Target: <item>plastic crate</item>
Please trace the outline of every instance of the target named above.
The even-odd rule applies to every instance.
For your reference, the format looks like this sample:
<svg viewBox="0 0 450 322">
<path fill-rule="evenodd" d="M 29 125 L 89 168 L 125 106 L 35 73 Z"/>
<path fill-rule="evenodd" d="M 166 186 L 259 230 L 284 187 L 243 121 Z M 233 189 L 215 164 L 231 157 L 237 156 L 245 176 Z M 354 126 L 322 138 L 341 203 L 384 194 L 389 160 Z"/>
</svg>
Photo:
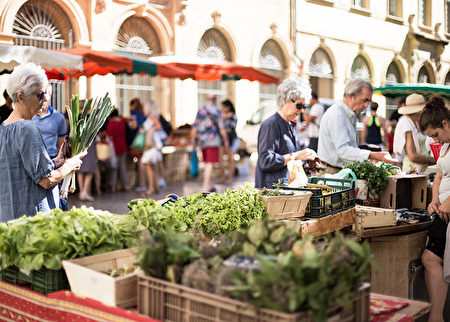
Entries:
<svg viewBox="0 0 450 322">
<path fill-rule="evenodd" d="M 325 185 L 333 189 L 333 191 L 324 195 L 321 188 L 299 188 L 283 187 L 282 189 L 292 190 L 311 191 L 313 194 L 306 209 L 305 217 L 319 218 L 345 210 L 355 206 L 355 184 L 354 180 L 344 179 L 315 177 L 309 177 L 308 182 L 312 184 L 316 184 Z"/>
<path fill-rule="evenodd" d="M 14 266 L 9 266 L 11 267 L 3 268 L 2 267 L 0 274 L 2 282 L 3 281 L 13 284 L 17 285 L 18 284 L 18 280 L 19 270 L 18 268 Z"/>
<path fill-rule="evenodd" d="M 70 289 L 68 281 L 64 269 L 57 270 L 53 270 L 43 267 L 39 270 L 33 270 L 29 272 L 23 271 L 14 266 L 10 266 L 1 270 L 1 279 L 6 282 L 17 285 L 24 285 L 28 284 L 32 290 L 45 294 L 51 293 L 57 291 Z"/>
<path fill-rule="evenodd" d="M 138 278 L 138 309 L 139 313 L 159 320 L 179 322 L 185 321 L 194 322 L 238 321 L 245 322 L 270 322 L 274 321 L 285 322 L 305 322 L 314 321 L 311 311 L 295 313 L 287 313 L 266 309 L 258 308 L 247 303 L 209 293 L 140 274 Z M 365 283 L 359 290 L 353 302 L 353 306 L 347 309 L 337 308 L 329 310 L 330 321 L 368 321 L 369 311 L 370 285 Z"/>
</svg>

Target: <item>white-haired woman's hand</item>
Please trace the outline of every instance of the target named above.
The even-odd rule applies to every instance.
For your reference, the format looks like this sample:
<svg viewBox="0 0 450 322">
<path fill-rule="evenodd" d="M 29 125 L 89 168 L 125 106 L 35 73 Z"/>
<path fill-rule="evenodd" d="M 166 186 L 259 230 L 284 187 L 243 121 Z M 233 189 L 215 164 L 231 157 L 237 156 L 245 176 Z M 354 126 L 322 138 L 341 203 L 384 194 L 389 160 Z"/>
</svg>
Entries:
<svg viewBox="0 0 450 322">
<path fill-rule="evenodd" d="M 293 159 L 296 160 L 310 160 L 312 161 L 318 159 L 318 157 L 315 151 L 311 149 L 307 148 L 302 150 L 301 150 L 294 153 L 293 155 Z"/>
</svg>

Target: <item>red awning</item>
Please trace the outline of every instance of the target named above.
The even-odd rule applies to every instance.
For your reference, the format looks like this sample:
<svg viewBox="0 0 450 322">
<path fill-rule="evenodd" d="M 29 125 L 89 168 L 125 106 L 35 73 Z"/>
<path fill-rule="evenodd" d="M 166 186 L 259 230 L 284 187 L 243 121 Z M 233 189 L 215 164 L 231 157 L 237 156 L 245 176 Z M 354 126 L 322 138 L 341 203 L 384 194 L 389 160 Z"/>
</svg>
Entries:
<svg viewBox="0 0 450 322">
<path fill-rule="evenodd" d="M 252 81 L 257 81 L 268 84 L 271 83 L 277 83 L 279 79 L 261 71 L 256 68 L 237 64 L 232 62 L 224 61 L 213 61 L 197 57 L 169 56 L 161 56 L 157 57 L 150 57 L 150 60 L 161 65 L 165 65 L 179 68 L 187 72 L 194 79 L 198 81 L 204 80 L 207 81 L 214 81 L 232 79 L 238 80 L 240 79 L 244 79 Z"/>
<path fill-rule="evenodd" d="M 82 70 L 77 69 L 71 70 L 63 68 L 62 72 L 67 75 L 71 75 L 73 78 L 77 78 L 81 76 L 106 75 L 110 73 L 133 73 L 133 61 L 126 57 L 112 53 L 82 48 L 73 48 L 75 49 L 58 50 L 61 52 L 82 56 L 83 58 L 83 65 Z"/>
</svg>

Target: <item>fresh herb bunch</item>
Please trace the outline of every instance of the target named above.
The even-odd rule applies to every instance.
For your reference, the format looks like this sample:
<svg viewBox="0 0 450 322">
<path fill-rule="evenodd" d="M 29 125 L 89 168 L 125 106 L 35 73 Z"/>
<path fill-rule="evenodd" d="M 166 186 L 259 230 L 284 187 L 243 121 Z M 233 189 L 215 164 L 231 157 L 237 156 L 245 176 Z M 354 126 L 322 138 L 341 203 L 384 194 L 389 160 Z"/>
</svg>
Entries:
<svg viewBox="0 0 450 322">
<path fill-rule="evenodd" d="M 69 138 L 70 142 L 71 156 L 74 156 L 88 149 L 94 140 L 100 129 L 103 125 L 114 108 L 107 93 L 103 98 L 96 98 L 94 102 L 92 98 L 86 101 L 83 107 L 83 111 L 80 115 L 79 96 L 75 94 L 72 98 L 70 106 L 66 106 L 66 110 L 68 115 L 70 130 Z M 72 172 L 64 178 L 61 189 L 61 195 L 63 198 L 67 198 L 68 192 L 74 192 L 76 188 L 75 185 L 75 172 Z"/>
<path fill-rule="evenodd" d="M 198 232 L 202 232 L 207 236 L 211 238 L 226 232 L 236 230 L 242 227 L 246 227 L 251 221 L 259 219 L 267 215 L 265 211 L 264 203 L 260 200 L 258 191 L 247 183 L 243 188 L 233 189 L 227 189 L 223 194 L 215 193 L 211 193 L 205 197 L 200 193 L 185 197 L 179 198 L 175 203 L 171 203 L 164 207 L 170 210 L 172 216 L 180 222 L 185 224 L 187 229 L 191 229 Z"/>
<path fill-rule="evenodd" d="M 387 177 L 390 173 L 383 167 L 379 167 L 373 164 L 366 160 L 367 161 L 357 161 L 352 163 L 348 163 L 344 164 L 343 168 L 349 168 L 354 172 L 358 179 L 366 180 L 369 190 L 378 195 L 383 193 L 388 183 L 388 179 Z"/>
<path fill-rule="evenodd" d="M 174 217 L 170 210 L 162 206 L 155 201 L 151 199 L 134 199 L 127 205 L 130 210 L 129 215 L 136 219 L 138 222 L 151 232 L 167 230 L 169 228 L 170 228 L 176 231 L 186 231 L 187 225 L 182 222 Z"/>
</svg>

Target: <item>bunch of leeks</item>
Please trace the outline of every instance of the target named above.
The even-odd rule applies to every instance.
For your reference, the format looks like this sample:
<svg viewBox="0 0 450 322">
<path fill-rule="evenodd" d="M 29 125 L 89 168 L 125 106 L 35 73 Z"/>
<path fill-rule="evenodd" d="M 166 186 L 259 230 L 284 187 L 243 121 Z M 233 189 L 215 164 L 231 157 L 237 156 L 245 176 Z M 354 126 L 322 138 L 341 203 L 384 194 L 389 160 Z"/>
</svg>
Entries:
<svg viewBox="0 0 450 322">
<path fill-rule="evenodd" d="M 74 156 L 88 149 L 93 142 L 96 136 L 108 117 L 114 109 L 107 92 L 103 98 L 97 97 L 94 101 L 92 98 L 87 100 L 84 105 L 83 110 L 80 115 L 80 103 L 79 96 L 77 95 L 72 96 L 71 105 L 65 107 L 68 115 L 70 129 L 69 138 L 71 149 L 71 156 Z M 66 175 L 63 181 L 61 189 L 61 197 L 66 199 L 69 192 L 74 192 L 76 188 L 75 183 L 75 173 L 73 170 L 70 174 Z"/>
</svg>

